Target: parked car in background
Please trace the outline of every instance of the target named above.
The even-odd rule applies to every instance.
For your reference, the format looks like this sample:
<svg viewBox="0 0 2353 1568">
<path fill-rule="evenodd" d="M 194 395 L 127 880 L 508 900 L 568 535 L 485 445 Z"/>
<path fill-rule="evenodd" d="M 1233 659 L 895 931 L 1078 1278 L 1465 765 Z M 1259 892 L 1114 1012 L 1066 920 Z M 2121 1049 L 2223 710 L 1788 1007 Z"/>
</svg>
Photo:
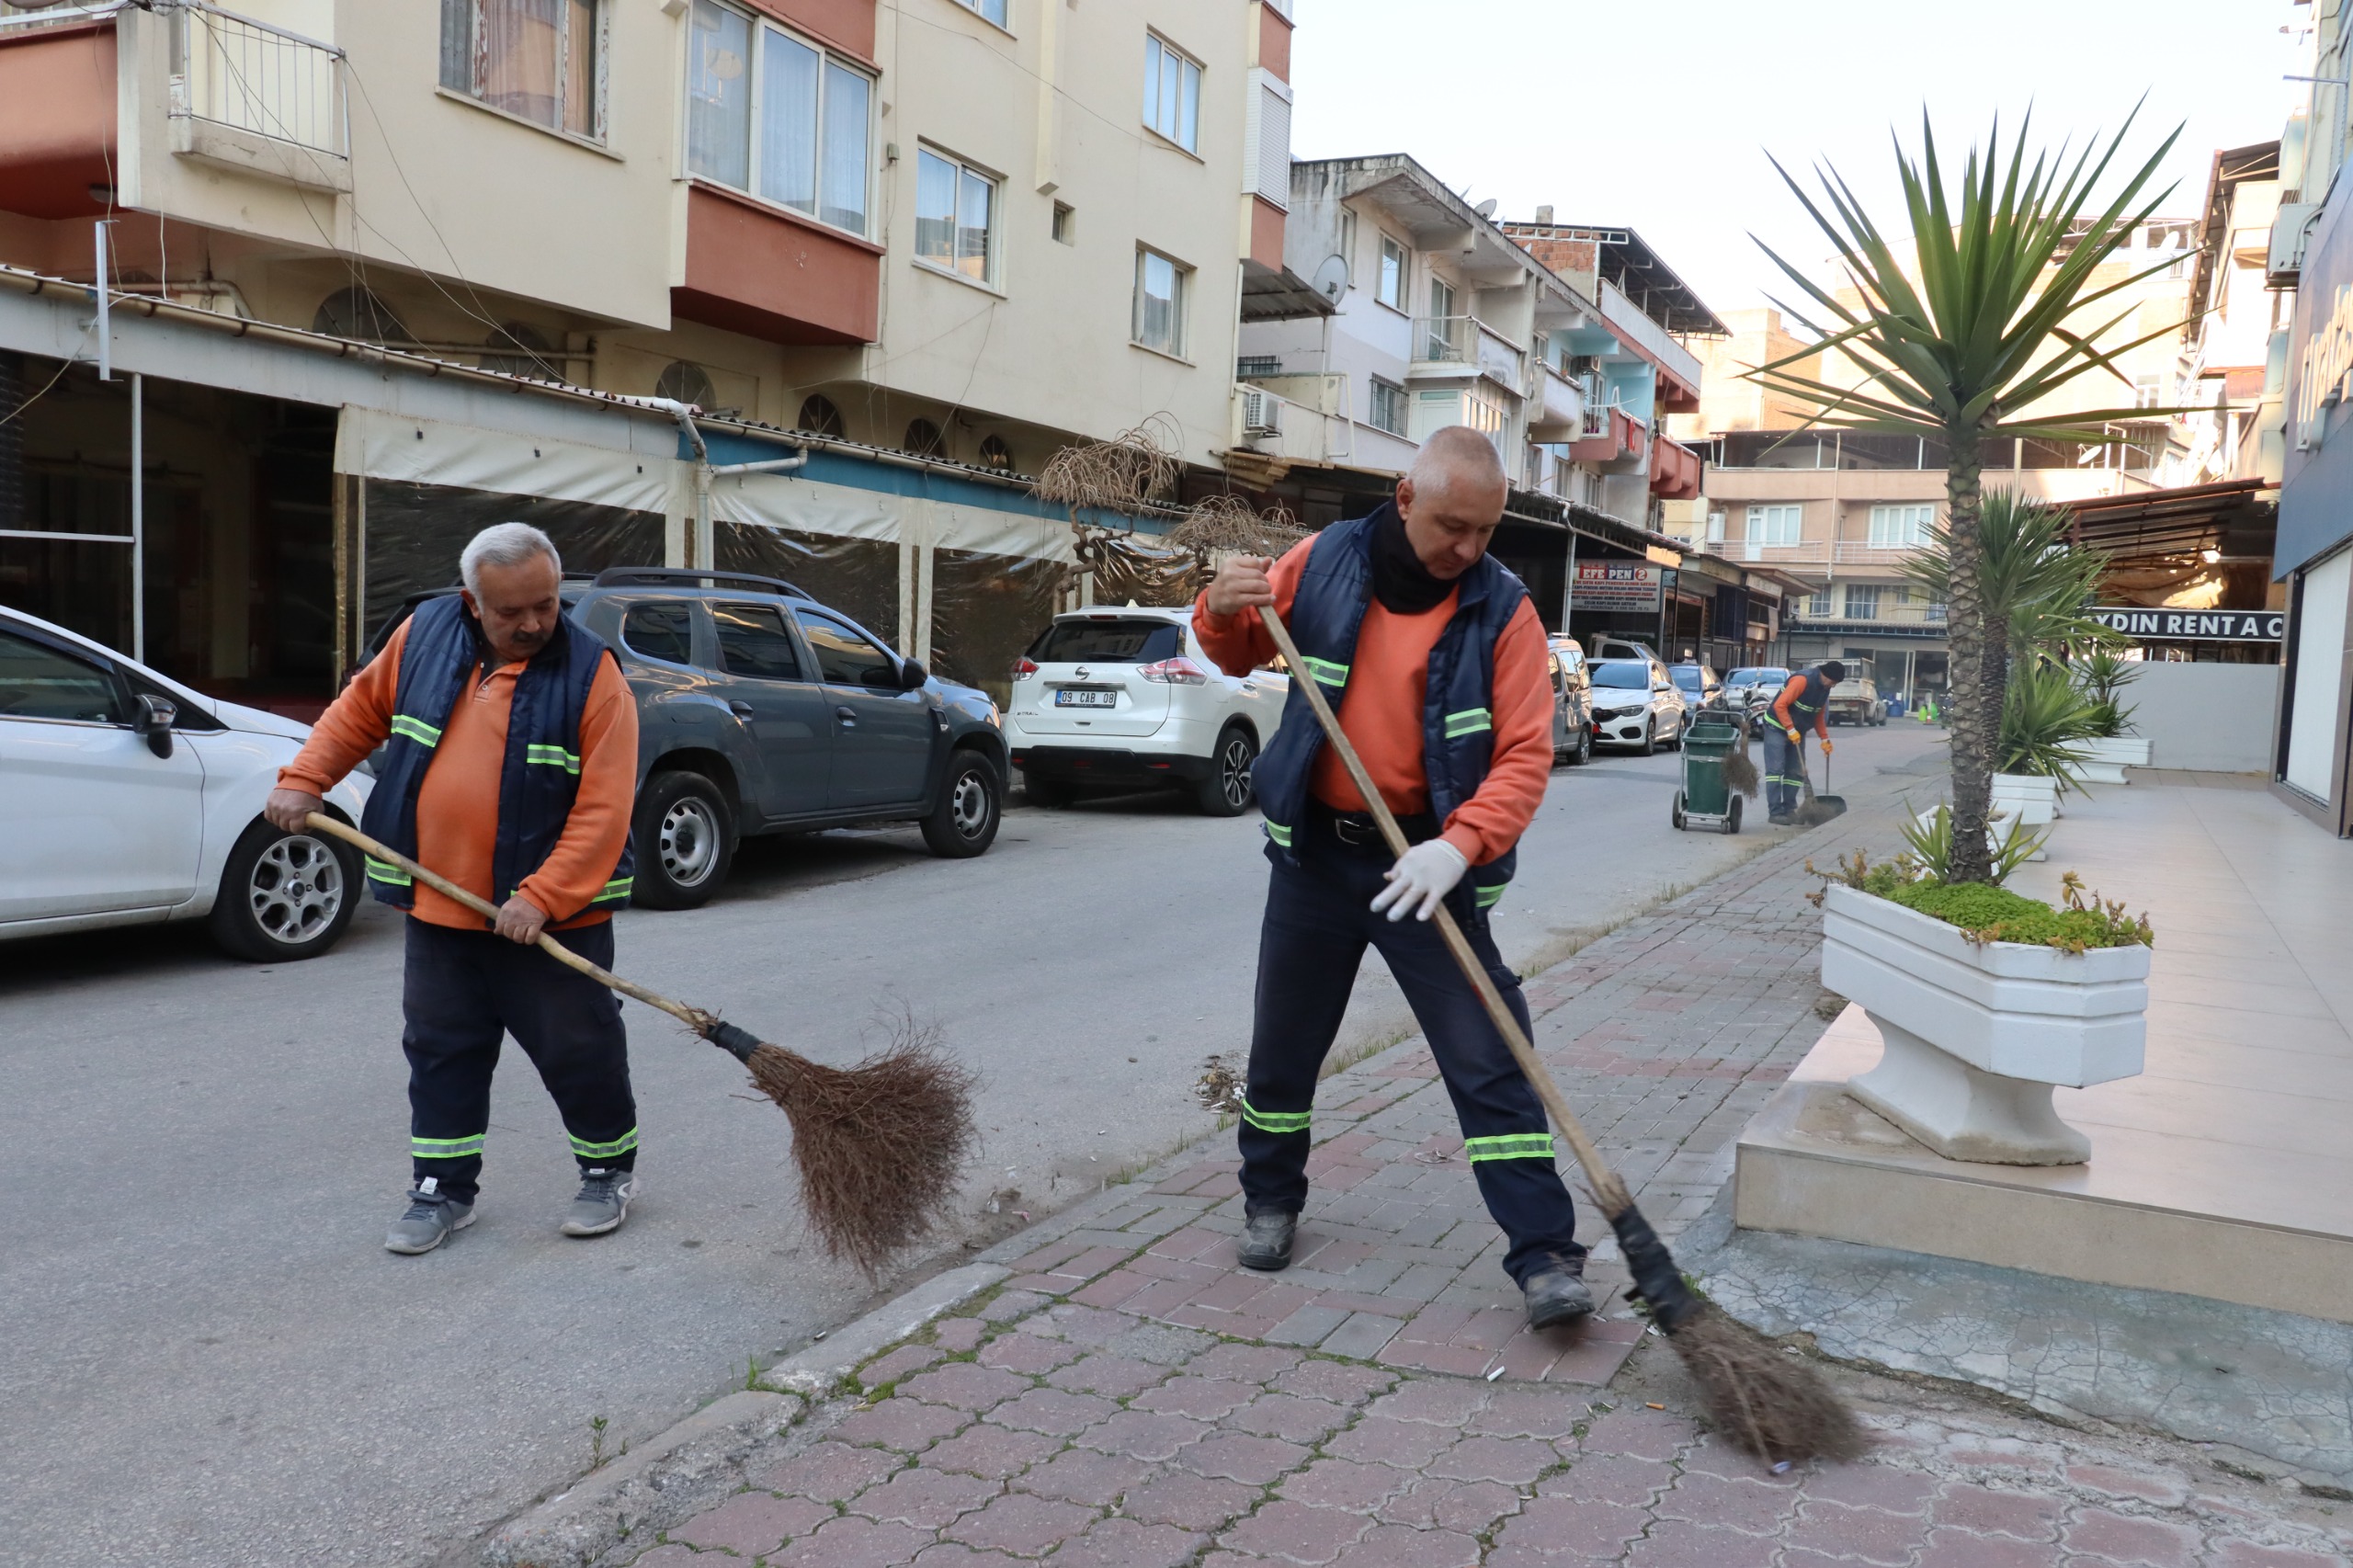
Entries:
<svg viewBox="0 0 2353 1568">
<path fill-rule="evenodd" d="M 1686 725 L 1687 706 L 1682 693 L 1670 678 L 1666 666 L 1653 659 L 1605 659 L 1591 664 L 1596 740 L 1602 744 L 1632 748 L 1643 756 L 1650 756 L 1659 747 L 1679 745 Z"/>
<path fill-rule="evenodd" d="M 1736 668 L 1725 678 L 1722 699 L 1723 707 L 1746 713 L 1752 707 L 1768 707 L 1786 686 L 1792 672 L 1781 665 Z"/>
<path fill-rule="evenodd" d="M 1874 682 L 1867 677 L 1854 677 L 1838 683 L 1833 687 L 1827 705 L 1828 722 L 1882 726 L 1887 722 L 1887 710 L 1881 700 Z"/>
<path fill-rule="evenodd" d="M 1219 816 L 1238 815 L 1254 801 L 1255 760 L 1278 730 L 1290 689 L 1289 676 L 1265 668 L 1239 677 L 1225 676 L 1203 652 L 1191 627 L 1191 608 L 1139 608 L 1079 609 L 1055 617 L 1015 666 L 1006 736 L 1031 801 L 1043 806 L 1068 805 L 1090 789 L 1173 785 L 1188 790 L 1203 812 Z"/>
<path fill-rule="evenodd" d="M 1548 639 L 1550 676 L 1555 695 L 1553 750 L 1555 763 L 1582 765 L 1590 759 L 1594 739 L 1592 689 L 1588 665 L 1583 649 L 1575 639 L 1554 634 Z"/>
<path fill-rule="evenodd" d="M 638 702 L 640 748 L 635 828 L 635 902 L 652 908 L 688 908 L 706 903 L 724 883 L 740 839 L 872 822 L 915 823 L 934 855 L 963 858 L 985 853 L 997 833 L 1007 774 L 999 712 L 984 692 L 929 675 L 920 663 L 899 656 L 860 626 L 780 578 L 688 569 L 612 568 L 591 580 L 568 576 L 561 591 L 568 611 L 613 647 Z M 369 651 L 380 650 L 423 595 L 415 597 L 379 630 Z"/>
<path fill-rule="evenodd" d="M 1643 659 L 1661 664 L 1665 663 L 1649 643 L 1605 634 L 1593 639 L 1593 646 L 1588 652 L 1592 659 Z"/>
<path fill-rule="evenodd" d="M 280 767 L 294 759 L 310 727 L 266 711 L 207 698 L 98 643 L 28 615 L 0 609 L 0 939 L 85 928 L 205 918 L 217 943 L 235 957 L 256 961 L 307 960 L 329 949 L 347 926 L 362 892 L 360 857 L 338 839 L 280 833 L 258 815 Z M 372 782 L 365 774 L 345 781 L 326 798 L 330 813 L 356 824 Z"/>
<path fill-rule="evenodd" d="M 1714 671 L 1705 664 L 1687 664 L 1670 665 L 1670 676 L 1683 695 L 1689 713 L 1695 714 L 1706 709 L 1719 705 L 1723 689 L 1723 683 Z"/>
</svg>

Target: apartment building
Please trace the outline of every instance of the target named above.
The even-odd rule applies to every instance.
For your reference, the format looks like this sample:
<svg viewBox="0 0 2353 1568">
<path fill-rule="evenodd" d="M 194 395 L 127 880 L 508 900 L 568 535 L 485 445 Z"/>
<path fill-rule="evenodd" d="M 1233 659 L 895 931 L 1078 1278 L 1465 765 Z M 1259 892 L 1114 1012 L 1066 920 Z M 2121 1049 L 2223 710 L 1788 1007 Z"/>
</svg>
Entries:
<svg viewBox="0 0 2353 1568">
<path fill-rule="evenodd" d="M 195 685 L 300 710 L 324 700 L 377 619 L 406 593 L 448 580 L 458 542 L 483 521 L 520 516 L 550 528 L 574 564 L 714 564 L 788 574 L 955 677 L 991 686 L 1073 584 L 1069 522 L 1028 494 L 1028 480 L 1061 446 L 1142 426 L 1205 476 L 1228 443 L 1239 317 L 1328 309 L 1283 269 L 1289 157 L 1290 0 L 496 0 L 393 5 L 246 0 L 234 11 L 190 0 L 34 7 L 0 3 L 0 408 L 32 401 L 0 434 L 0 597 L 146 654 Z M 726 473 L 807 452 L 797 471 Z"/>
<path fill-rule="evenodd" d="M 1690 548 L 1737 562 L 1777 567 L 1806 585 L 1790 600 L 1780 654 L 1794 664 L 1836 657 L 1870 672 L 1884 693 L 1915 699 L 1947 686 L 1945 608 L 1907 581 L 1904 566 L 1927 544 L 1946 496 L 1948 457 L 1936 439 L 1805 428 L 1810 412 L 1744 378 L 1747 369 L 1802 352 L 1805 343 L 1776 310 L 1732 312 L 1730 335 L 1708 346 L 1699 407 L 1672 425 L 1707 452 L 1701 500 L 1662 519 Z M 2187 319 L 2203 224 L 2190 220 L 2153 220 L 2096 276 L 2095 288 L 2154 271 L 2106 301 L 2099 324 L 2124 315 L 2105 335 L 2123 378 L 2085 377 L 2037 407 L 2037 412 L 2178 406 L 2198 389 L 2183 384 L 2178 325 Z M 2067 504 L 2153 490 L 2174 480 L 2187 450 L 2171 416 L 2153 413 L 2148 419 L 2114 425 L 2107 441 L 1994 440 L 1980 454 L 1985 488 Z M 1863 375 L 1852 361 L 1833 350 L 1797 362 L 1796 372 L 1832 386 L 1857 386 Z"/>
<path fill-rule="evenodd" d="M 1430 430 L 1462 423 L 1493 439 L 1514 486 L 1495 551 L 1528 582 L 1549 626 L 1660 640 L 1673 633 L 1683 601 L 1714 603 L 1715 592 L 1678 585 L 1679 554 L 1656 529 L 1661 502 L 1699 494 L 1699 456 L 1660 430 L 1664 412 L 1697 404 L 1701 378 L 1686 337 L 1722 327 L 1632 233 L 1556 225 L 1547 209 L 1532 223 L 1499 222 L 1409 156 L 1302 161 L 1290 166 L 1286 267 L 1332 307 L 1323 316 L 1242 323 L 1235 424 L 1223 466 L 1237 486 L 1291 509 L 1312 527 L 1361 513 L 1386 497 Z"/>
</svg>

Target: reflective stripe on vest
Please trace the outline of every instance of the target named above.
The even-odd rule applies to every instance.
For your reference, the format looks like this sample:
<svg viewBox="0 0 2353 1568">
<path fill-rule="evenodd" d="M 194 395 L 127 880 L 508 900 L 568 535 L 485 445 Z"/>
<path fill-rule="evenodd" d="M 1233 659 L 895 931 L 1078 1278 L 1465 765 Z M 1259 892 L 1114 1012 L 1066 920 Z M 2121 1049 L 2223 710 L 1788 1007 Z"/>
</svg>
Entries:
<svg viewBox="0 0 2353 1568">
<path fill-rule="evenodd" d="M 1465 1139 L 1465 1150 L 1471 1163 L 1518 1159 L 1554 1158 L 1553 1142 L 1551 1133 L 1530 1133 Z"/>
<path fill-rule="evenodd" d="M 1488 709 L 1479 708 L 1444 715 L 1443 733 L 1444 738 L 1454 739 L 1470 734 L 1492 730 L 1492 713 Z"/>
<path fill-rule="evenodd" d="M 366 875 L 370 880 L 399 887 L 413 886 L 414 879 L 399 867 L 369 856 L 364 857 Z"/>
<path fill-rule="evenodd" d="M 389 727 L 392 733 L 404 737 L 428 748 L 437 746 L 443 732 L 410 715 L 395 714 L 390 722 Z"/>
<path fill-rule="evenodd" d="M 1287 848 L 1292 846 L 1293 833 L 1290 827 L 1269 821 L 1263 824 L 1267 836 L 1278 846 Z"/>
<path fill-rule="evenodd" d="M 572 775 L 577 776 L 582 768 L 579 756 L 558 745 L 533 744 L 526 746 L 526 763 L 535 765 L 544 765 L 561 767 Z"/>
<path fill-rule="evenodd" d="M 1302 654 L 1302 661 L 1309 674 L 1318 685 L 1339 688 L 1346 687 L 1351 666 Z"/>
</svg>

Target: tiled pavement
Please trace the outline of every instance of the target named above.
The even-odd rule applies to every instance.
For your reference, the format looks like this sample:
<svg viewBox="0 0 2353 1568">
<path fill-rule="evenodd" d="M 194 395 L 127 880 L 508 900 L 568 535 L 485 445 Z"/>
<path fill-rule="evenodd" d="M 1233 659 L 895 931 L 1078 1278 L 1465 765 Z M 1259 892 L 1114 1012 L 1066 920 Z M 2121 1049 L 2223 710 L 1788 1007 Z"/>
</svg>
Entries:
<svg viewBox="0 0 2353 1568">
<path fill-rule="evenodd" d="M 1648 1568 L 1811 1568 L 1843 1562 L 1918 1568 L 2202 1564 L 2206 1568 L 2319 1568 L 2353 1559 L 2353 1507 L 2326 1510 L 2026 1422 L 1885 1401 L 1865 1412 L 1877 1442 L 1863 1462 L 1771 1475 L 1694 1426 L 1671 1369 L 1639 1366 L 1621 1380 L 1662 1392 L 1609 1390 L 1648 1332 L 1626 1302 L 1613 1246 L 1598 1246 L 1590 1271 L 1604 1310 L 1574 1332 L 1528 1333 L 1427 1051 L 1414 1040 L 1328 1081 L 1318 1099 L 1313 1191 L 1292 1268 L 1267 1278 L 1232 1266 L 1240 1202 L 1223 1140 L 1029 1232 L 1000 1251 L 1017 1273 L 992 1295 L 865 1366 L 848 1395 L 817 1406 L 792 1435 L 793 1456 L 750 1478 L 751 1487 L 653 1541 L 631 1540 L 606 1561 L 657 1568 L 756 1559 L 779 1568 L 1049 1562 L 1055 1568 L 1236 1568 L 1257 1563 L 1419 1568 L 1624 1562 Z M 1539 1046 L 1659 1228 L 1671 1236 L 1714 1201 L 1741 1125 L 1822 1031 L 1806 858 L 1893 841 L 1893 782 L 1849 785 L 1850 815 L 1674 903 L 1529 983 Z"/>
</svg>

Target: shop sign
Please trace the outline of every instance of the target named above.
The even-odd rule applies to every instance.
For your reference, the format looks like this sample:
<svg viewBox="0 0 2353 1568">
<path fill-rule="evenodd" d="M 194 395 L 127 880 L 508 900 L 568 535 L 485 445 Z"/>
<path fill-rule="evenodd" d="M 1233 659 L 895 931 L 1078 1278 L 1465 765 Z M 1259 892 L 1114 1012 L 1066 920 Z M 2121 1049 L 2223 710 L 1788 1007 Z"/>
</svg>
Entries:
<svg viewBox="0 0 2353 1568">
<path fill-rule="evenodd" d="M 1661 608 L 1664 569 L 1655 564 L 1614 561 L 1580 561 L 1577 564 L 1572 603 L 1580 611 L 1657 613 Z"/>
<path fill-rule="evenodd" d="M 2211 641 L 2279 642 L 2283 639 L 2285 613 L 2278 611 L 2189 610 L 2131 607 L 2104 607 L 2089 610 L 2090 618 L 2118 632 L 2135 639 L 2163 641 Z"/>
</svg>

